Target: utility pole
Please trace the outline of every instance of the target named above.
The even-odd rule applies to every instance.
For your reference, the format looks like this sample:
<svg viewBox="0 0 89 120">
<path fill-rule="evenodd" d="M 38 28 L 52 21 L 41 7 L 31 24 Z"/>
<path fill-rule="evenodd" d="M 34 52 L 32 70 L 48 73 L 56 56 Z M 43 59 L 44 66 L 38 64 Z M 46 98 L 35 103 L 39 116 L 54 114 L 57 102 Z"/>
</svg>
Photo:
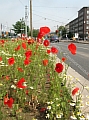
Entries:
<svg viewBox="0 0 89 120">
<path fill-rule="evenodd" d="M 27 21 L 28 17 L 27 10 L 27 6 L 25 6 L 25 34 L 27 38 Z"/>
<path fill-rule="evenodd" d="M 30 25 L 31 37 L 32 39 L 33 35 L 32 24 L 32 0 L 30 0 Z"/>
</svg>

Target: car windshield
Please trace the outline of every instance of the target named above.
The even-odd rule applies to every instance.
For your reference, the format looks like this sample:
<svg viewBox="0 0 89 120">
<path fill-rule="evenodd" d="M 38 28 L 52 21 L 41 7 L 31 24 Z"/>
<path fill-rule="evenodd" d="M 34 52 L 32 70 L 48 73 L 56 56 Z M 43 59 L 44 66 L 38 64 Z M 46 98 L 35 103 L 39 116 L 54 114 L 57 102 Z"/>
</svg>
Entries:
<svg viewBox="0 0 89 120">
<path fill-rule="evenodd" d="M 51 38 L 58 38 L 58 36 L 54 35 L 56 36 L 51 36 Z"/>
</svg>

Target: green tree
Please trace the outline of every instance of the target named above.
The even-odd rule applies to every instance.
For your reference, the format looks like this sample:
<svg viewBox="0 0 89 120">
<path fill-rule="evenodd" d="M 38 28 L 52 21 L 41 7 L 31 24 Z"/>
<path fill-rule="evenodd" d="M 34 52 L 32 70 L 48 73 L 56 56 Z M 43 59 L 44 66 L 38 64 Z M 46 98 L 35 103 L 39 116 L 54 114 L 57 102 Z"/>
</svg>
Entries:
<svg viewBox="0 0 89 120">
<path fill-rule="evenodd" d="M 67 30 L 66 30 L 65 26 L 60 26 L 58 29 L 59 33 L 59 37 L 60 36 L 66 37 Z"/>
<path fill-rule="evenodd" d="M 72 38 L 73 37 L 73 33 L 70 32 L 66 34 L 69 34 L 67 36 L 69 37 L 67 38 Z"/>
<path fill-rule="evenodd" d="M 26 25 L 24 20 L 22 19 L 24 18 L 21 19 L 14 24 L 16 25 L 13 25 L 13 29 L 16 34 L 21 34 L 19 33 L 23 34 L 24 33 L 25 35 L 25 29 Z M 29 36 L 29 26 L 27 26 L 27 33 Z"/>
<path fill-rule="evenodd" d="M 38 33 L 39 33 L 39 29 L 33 29 L 32 33 L 33 31 L 33 37 L 37 37 Z M 29 36 L 31 36 L 31 31 L 29 31 Z"/>
<path fill-rule="evenodd" d="M 37 36 L 39 32 L 39 30 L 37 29 L 33 29 L 33 37 L 37 37 Z"/>
</svg>

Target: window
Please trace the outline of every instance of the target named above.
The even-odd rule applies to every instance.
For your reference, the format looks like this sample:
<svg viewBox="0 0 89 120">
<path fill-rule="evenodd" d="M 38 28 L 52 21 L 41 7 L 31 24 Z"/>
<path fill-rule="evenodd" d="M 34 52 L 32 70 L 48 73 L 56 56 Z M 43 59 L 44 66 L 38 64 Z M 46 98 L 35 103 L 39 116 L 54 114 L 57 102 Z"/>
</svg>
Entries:
<svg viewBox="0 0 89 120">
<path fill-rule="evenodd" d="M 82 30 L 83 29 L 82 25 L 80 28 L 79 26 L 79 30 Z"/>
<path fill-rule="evenodd" d="M 86 26 L 86 29 L 89 29 L 89 26 Z"/>
<path fill-rule="evenodd" d="M 78 25 L 83 25 L 83 21 L 78 23 L 80 24 Z"/>
<path fill-rule="evenodd" d="M 87 24 L 89 24 L 89 21 L 86 21 Z"/>
<path fill-rule="evenodd" d="M 89 19 L 89 15 L 87 15 L 87 19 Z"/>
<path fill-rule="evenodd" d="M 86 31 L 86 34 L 88 34 L 88 31 Z"/>
<path fill-rule="evenodd" d="M 89 10 L 87 10 L 87 14 L 89 14 Z"/>
<path fill-rule="evenodd" d="M 81 12 L 80 11 L 79 16 L 83 15 L 83 12 Z"/>
<path fill-rule="evenodd" d="M 83 20 L 83 17 L 79 17 L 79 21 Z"/>
</svg>

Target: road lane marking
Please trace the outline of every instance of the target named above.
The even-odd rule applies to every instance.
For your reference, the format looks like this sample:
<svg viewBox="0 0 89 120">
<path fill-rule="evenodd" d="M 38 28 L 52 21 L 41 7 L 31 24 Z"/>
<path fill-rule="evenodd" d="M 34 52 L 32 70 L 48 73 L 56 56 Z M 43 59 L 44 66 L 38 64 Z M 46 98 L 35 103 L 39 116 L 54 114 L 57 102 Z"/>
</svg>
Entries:
<svg viewBox="0 0 89 120">
<path fill-rule="evenodd" d="M 89 55 L 84 53 L 85 52 L 79 52 L 79 51 L 76 53 L 89 58 Z"/>
<path fill-rule="evenodd" d="M 89 48 L 80 47 L 76 47 L 79 48 L 85 49 L 89 50 Z"/>
<path fill-rule="evenodd" d="M 79 47 L 76 45 L 78 49 L 79 48 L 80 48 L 84 49 L 89 50 L 89 48 Z M 61 44 L 63 45 L 61 46 L 69 46 L 67 45 Z M 57 46 L 58 46 L 58 44 L 54 44 Z"/>
</svg>

